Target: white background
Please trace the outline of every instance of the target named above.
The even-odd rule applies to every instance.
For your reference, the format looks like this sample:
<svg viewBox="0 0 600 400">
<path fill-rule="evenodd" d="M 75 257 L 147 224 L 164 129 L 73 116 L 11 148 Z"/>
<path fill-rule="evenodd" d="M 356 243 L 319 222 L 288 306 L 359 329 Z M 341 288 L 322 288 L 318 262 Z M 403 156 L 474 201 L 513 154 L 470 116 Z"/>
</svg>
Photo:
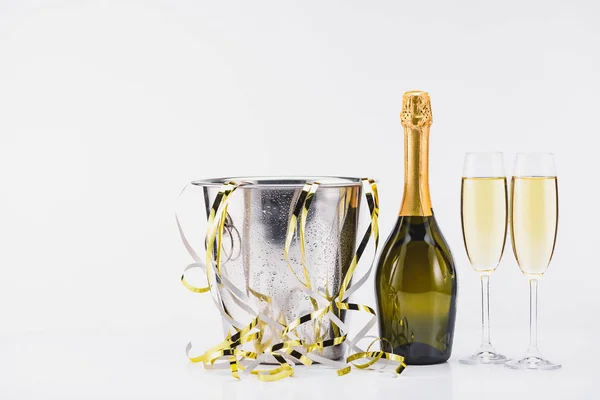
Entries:
<svg viewBox="0 0 600 400">
<path fill-rule="evenodd" d="M 246 1 L 1 1 L 0 15 L 0 399 L 51 398 L 195 398 L 308 397 L 337 391 L 350 397 L 464 399 L 539 396 L 543 398 L 598 398 L 597 375 L 591 370 L 598 363 L 598 213 L 598 107 L 600 103 L 600 6 L 594 1 L 386 1 Z M 234 382 L 227 374 L 188 364 L 182 348 L 191 339 L 200 351 L 221 339 L 218 318 L 209 298 L 188 293 L 179 283 L 180 271 L 190 260 L 179 240 L 174 221 L 177 194 L 190 179 L 231 175 L 314 174 L 376 177 L 380 181 L 382 231 L 386 236 L 394 223 L 401 198 L 403 171 L 403 141 L 398 115 L 404 90 L 428 90 L 433 103 L 430 179 L 434 211 L 457 261 L 460 286 L 454 355 L 448 365 L 408 369 L 399 380 L 369 371 L 338 379 L 330 369 L 299 370 L 295 378 L 270 385 L 253 380 Z M 479 340 L 480 295 L 477 275 L 469 267 L 462 242 L 459 211 L 462 158 L 465 151 L 505 151 L 508 175 L 516 151 L 550 151 L 556 153 L 560 195 L 559 235 L 554 259 L 540 286 L 540 347 L 549 358 L 564 365 L 558 372 L 512 372 L 502 367 L 468 367 L 457 364 L 457 357 L 475 350 Z M 526 279 L 518 272 L 510 247 L 492 280 L 492 337 L 497 349 L 515 358 L 525 353 L 528 331 L 528 296 Z M 372 287 L 369 282 L 354 300 L 372 305 Z"/>
</svg>

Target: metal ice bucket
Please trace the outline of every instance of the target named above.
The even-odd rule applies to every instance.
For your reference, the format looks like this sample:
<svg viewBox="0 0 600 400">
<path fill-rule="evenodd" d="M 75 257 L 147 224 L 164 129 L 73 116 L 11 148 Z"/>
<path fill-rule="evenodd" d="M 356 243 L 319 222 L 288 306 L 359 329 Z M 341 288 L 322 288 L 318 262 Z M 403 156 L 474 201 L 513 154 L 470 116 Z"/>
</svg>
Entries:
<svg viewBox="0 0 600 400">
<path fill-rule="evenodd" d="M 214 244 L 221 247 L 221 274 L 247 296 L 254 309 L 285 325 L 315 310 L 315 304 L 303 290 L 299 277 L 303 277 L 298 229 L 294 235 L 287 260 L 284 253 L 287 232 L 293 210 L 306 183 L 318 181 L 320 185 L 314 196 L 306 218 L 305 241 L 305 262 L 312 290 L 326 297 L 333 298 L 340 290 L 343 278 L 348 269 L 355 251 L 359 210 L 362 188 L 360 178 L 325 177 L 298 177 L 282 178 L 260 177 L 238 177 L 230 178 L 199 180 L 192 182 L 192 186 L 202 191 L 207 217 L 220 189 L 225 182 L 231 181 L 244 183 L 230 197 L 220 243 Z M 337 327 L 326 318 L 301 325 L 296 332 L 298 337 L 309 344 L 340 336 Z M 248 314 L 239 305 L 230 291 L 219 289 L 219 285 L 213 285 L 211 291 L 221 302 L 233 319 L 248 321 Z M 282 340 L 274 329 L 264 325 L 264 336 L 253 344 L 258 352 Z M 342 344 L 322 349 L 319 354 L 330 359 L 340 359 L 345 351 Z M 345 318 L 344 311 L 333 310 L 343 322 Z M 224 330 L 231 332 L 230 327 L 225 323 Z"/>
</svg>

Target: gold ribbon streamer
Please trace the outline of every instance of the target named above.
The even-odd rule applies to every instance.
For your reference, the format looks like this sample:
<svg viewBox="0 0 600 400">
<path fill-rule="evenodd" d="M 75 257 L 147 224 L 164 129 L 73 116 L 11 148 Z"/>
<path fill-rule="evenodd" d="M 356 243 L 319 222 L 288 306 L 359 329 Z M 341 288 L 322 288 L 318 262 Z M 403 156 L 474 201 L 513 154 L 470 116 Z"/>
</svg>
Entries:
<svg viewBox="0 0 600 400">
<path fill-rule="evenodd" d="M 285 326 L 262 314 L 255 315 L 250 323 L 243 325 L 233 319 L 221 301 L 214 300 L 226 321 L 235 328 L 235 333 L 227 336 L 225 340 L 196 357 L 190 356 L 191 343 L 185 348 L 191 362 L 203 362 L 206 367 L 211 366 L 221 359 L 227 359 L 233 377 L 239 379 L 239 371 L 256 375 L 260 381 L 276 381 L 290 376 L 294 374 L 293 366 L 283 358 L 283 354 L 307 366 L 312 364 L 314 357 L 325 362 L 324 358 L 311 353 L 348 341 L 355 350 L 361 350 L 356 344 L 373 324 L 376 318 L 374 310 L 369 306 L 345 302 L 346 298 L 365 282 L 372 268 L 373 260 L 366 274 L 353 285 L 350 285 L 359 262 L 372 236 L 375 242 L 374 257 L 377 251 L 379 240 L 378 220 L 379 208 L 377 187 L 373 180 L 365 178 L 361 181 L 370 212 L 370 222 L 343 279 L 339 293 L 331 297 L 326 289 L 325 297 L 313 291 L 306 262 L 305 243 L 305 229 L 310 206 L 319 186 L 318 182 L 308 183 L 304 186 L 294 208 L 289 222 L 284 251 L 286 261 L 293 274 L 302 285 L 313 306 L 314 311 L 299 318 Z M 218 287 L 231 291 L 233 298 L 249 312 L 253 309 L 244 303 L 243 294 L 234 288 L 221 274 L 221 249 L 222 237 L 226 219 L 229 197 L 241 185 L 234 182 L 226 182 L 220 189 L 210 210 L 206 236 L 206 271 L 208 282 L 207 287 L 195 287 L 185 280 L 185 271 L 194 266 L 201 266 L 199 259 L 185 238 L 178 220 L 177 224 L 186 248 L 197 262 L 187 267 L 181 278 L 182 283 L 187 289 L 197 293 L 209 292 L 212 286 L 210 276 L 214 274 Z M 315 321 L 315 330 L 320 338 L 320 322 L 323 317 L 329 315 L 333 325 L 346 326 L 333 312 L 334 306 L 339 310 L 360 311 L 373 315 L 371 321 L 351 340 L 337 328 L 333 331 L 338 335 L 328 340 L 318 340 L 314 343 L 306 343 L 296 338 L 294 332 L 298 327 L 311 321 Z M 337 369 L 338 376 L 343 376 L 351 372 L 351 366 L 361 369 L 366 369 L 383 360 L 397 363 L 396 374 L 400 374 L 406 366 L 403 357 L 383 351 L 368 351 L 379 338 L 369 345 L 366 351 L 358 351 L 346 358 L 344 367 Z M 261 340 L 264 324 L 271 326 L 275 330 L 281 330 L 281 338 L 290 338 L 265 349 L 261 355 L 238 348 L 245 343 Z M 300 279 L 291 264 L 289 252 L 298 224 L 299 228 L 300 260 L 304 279 Z M 279 366 L 271 369 L 259 370 L 254 368 L 269 354 L 279 362 Z M 269 302 L 270 298 L 251 290 L 252 294 L 262 300 Z M 327 305 L 319 308 L 319 301 L 326 301 Z M 242 365 L 249 360 L 253 360 L 249 366 Z M 356 363 L 357 360 L 368 360 L 363 363 Z M 331 361 L 335 366 L 340 363 Z"/>
<path fill-rule="evenodd" d="M 181 277 L 181 281 L 184 287 L 191 291 L 195 293 L 204 293 L 210 291 L 210 286 L 202 287 L 196 287 L 188 283 L 185 279 L 185 272 L 190 269 L 197 266 L 197 264 L 190 264 L 183 272 Z"/>
</svg>

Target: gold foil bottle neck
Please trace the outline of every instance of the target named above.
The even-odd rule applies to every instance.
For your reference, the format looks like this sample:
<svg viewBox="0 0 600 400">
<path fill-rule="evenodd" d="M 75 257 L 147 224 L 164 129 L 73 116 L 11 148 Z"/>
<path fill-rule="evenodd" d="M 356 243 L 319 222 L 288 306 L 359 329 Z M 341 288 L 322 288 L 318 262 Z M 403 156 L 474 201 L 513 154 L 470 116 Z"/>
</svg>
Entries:
<svg viewBox="0 0 600 400">
<path fill-rule="evenodd" d="M 403 127 L 412 129 L 431 126 L 433 120 L 432 117 L 430 97 L 427 92 L 419 91 L 410 91 L 404 93 L 402 101 L 402 110 L 400 115 L 401 123 Z"/>
<path fill-rule="evenodd" d="M 428 93 L 420 91 L 411 91 L 404 94 L 401 114 L 401 122 L 404 128 L 405 168 L 404 192 L 400 216 L 432 216 L 428 178 L 429 133 L 432 122 L 432 116 L 430 100 Z"/>
</svg>

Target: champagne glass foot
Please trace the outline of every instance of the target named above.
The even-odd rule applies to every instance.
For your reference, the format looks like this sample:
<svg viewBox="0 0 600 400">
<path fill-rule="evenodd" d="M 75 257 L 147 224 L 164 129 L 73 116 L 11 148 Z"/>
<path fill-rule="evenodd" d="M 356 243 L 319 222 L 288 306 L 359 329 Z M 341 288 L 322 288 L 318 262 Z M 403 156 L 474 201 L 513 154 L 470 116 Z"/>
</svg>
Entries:
<svg viewBox="0 0 600 400">
<path fill-rule="evenodd" d="M 480 351 L 472 355 L 458 359 L 461 364 L 471 365 L 486 364 L 502 364 L 508 361 L 508 359 L 506 356 L 499 354 L 494 351 Z"/>
<path fill-rule="evenodd" d="M 561 368 L 561 364 L 555 364 L 541 357 L 535 356 L 527 356 L 519 360 L 512 360 L 505 363 L 505 366 L 512 369 L 523 369 L 546 370 L 553 370 Z"/>
</svg>

